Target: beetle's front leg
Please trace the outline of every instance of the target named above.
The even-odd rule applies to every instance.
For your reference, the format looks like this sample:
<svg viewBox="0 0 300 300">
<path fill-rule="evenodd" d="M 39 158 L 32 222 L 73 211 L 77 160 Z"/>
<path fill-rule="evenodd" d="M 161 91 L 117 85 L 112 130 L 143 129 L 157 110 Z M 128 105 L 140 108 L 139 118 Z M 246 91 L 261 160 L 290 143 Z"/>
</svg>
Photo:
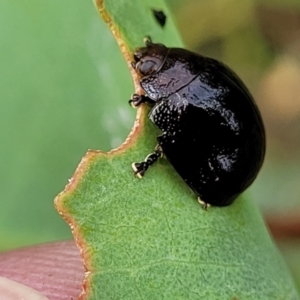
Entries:
<svg viewBox="0 0 300 300">
<path fill-rule="evenodd" d="M 155 151 L 147 156 L 143 162 L 138 163 L 134 163 L 133 162 L 132 167 L 134 171 L 134 174 L 140 178 L 142 178 L 144 175 L 147 169 L 153 164 L 161 157 L 163 156 L 163 152 L 160 146 L 156 146 Z"/>
<path fill-rule="evenodd" d="M 128 101 L 129 105 L 130 105 L 135 108 L 139 106 L 141 104 L 147 102 L 147 97 L 143 95 L 134 94 L 130 97 L 132 98 Z"/>
<path fill-rule="evenodd" d="M 132 107 L 137 108 L 140 104 L 145 103 L 152 105 L 151 104 L 153 105 L 154 101 L 147 97 L 148 96 L 143 95 L 133 94 L 131 97 L 131 98 L 128 102 Z"/>
</svg>

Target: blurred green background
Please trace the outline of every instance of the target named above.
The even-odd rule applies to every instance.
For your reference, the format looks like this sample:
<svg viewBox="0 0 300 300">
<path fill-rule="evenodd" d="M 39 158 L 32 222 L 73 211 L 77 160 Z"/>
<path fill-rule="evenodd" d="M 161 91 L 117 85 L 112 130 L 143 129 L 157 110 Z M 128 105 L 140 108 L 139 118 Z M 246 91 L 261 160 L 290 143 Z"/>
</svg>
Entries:
<svg viewBox="0 0 300 300">
<path fill-rule="evenodd" d="M 82 157 L 89 148 L 107 151 L 121 144 L 126 137 L 134 121 L 135 111 L 128 106 L 127 101 L 133 91 L 133 85 L 125 63 L 111 34 L 101 20 L 91 1 L 30 0 L 26 2 L 19 0 L 0 0 L 0 93 L 1 97 L 0 124 L 1 150 L 0 157 L 1 172 L 0 185 L 0 250 L 49 241 L 71 238 L 70 230 L 53 208 L 53 199 L 64 187 Z M 169 4 L 184 40 L 188 48 L 222 60 L 236 71 L 246 83 L 254 95 L 264 117 L 268 138 L 267 156 L 262 172 L 248 192 L 265 215 L 300 211 L 300 50 L 300 0 L 176 0 L 168 0 Z M 300 287 L 300 243 L 298 239 L 286 240 L 277 241 Z"/>
</svg>

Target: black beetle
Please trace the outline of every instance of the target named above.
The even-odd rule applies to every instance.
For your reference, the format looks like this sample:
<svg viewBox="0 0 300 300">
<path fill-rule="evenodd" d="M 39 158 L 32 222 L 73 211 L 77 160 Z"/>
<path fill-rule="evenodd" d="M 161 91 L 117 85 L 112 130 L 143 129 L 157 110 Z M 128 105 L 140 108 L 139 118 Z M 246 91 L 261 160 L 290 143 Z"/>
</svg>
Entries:
<svg viewBox="0 0 300 300">
<path fill-rule="evenodd" d="M 168 48 L 161 44 L 153 43 L 147 38 L 145 47 L 139 48 L 135 51 L 132 66 L 138 73 L 140 77 L 140 84 L 146 95 L 134 94 L 129 102 L 132 106 L 136 107 L 144 102 L 153 106 L 149 114 L 149 118 L 163 132 L 157 138 L 158 144 L 153 153 L 149 154 L 144 161 L 132 165 L 136 175 L 142 177 L 149 166 L 164 154 L 174 168 L 190 188 L 197 194 L 199 202 L 205 205 L 205 209 L 209 205 L 224 206 L 228 205 L 254 181 L 262 165 L 265 152 L 265 132 L 261 116 L 257 107 L 247 88 L 234 72 L 217 60 L 200 55 L 181 48 Z"/>
</svg>

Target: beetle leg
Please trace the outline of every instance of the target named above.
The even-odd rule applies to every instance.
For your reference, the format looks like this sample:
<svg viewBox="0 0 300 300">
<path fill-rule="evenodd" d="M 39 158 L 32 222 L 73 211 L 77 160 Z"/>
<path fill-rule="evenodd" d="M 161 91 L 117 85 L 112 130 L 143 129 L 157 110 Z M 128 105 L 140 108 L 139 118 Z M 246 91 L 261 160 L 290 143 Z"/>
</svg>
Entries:
<svg viewBox="0 0 300 300">
<path fill-rule="evenodd" d="M 201 205 L 203 209 L 208 210 L 208 208 L 212 205 L 200 199 L 202 198 L 198 197 L 198 199 L 197 199 L 200 205 Z"/>
<path fill-rule="evenodd" d="M 132 107 L 137 108 L 140 104 L 145 103 L 149 103 L 147 104 L 153 105 L 154 103 L 154 101 L 149 98 L 148 97 L 143 95 L 133 94 L 131 97 L 131 98 L 128 102 Z"/>
<path fill-rule="evenodd" d="M 128 101 L 129 105 L 130 105 L 135 108 L 139 106 L 141 104 L 145 102 L 147 102 L 147 97 L 143 95 L 134 94 L 130 97 L 132 98 Z"/>
<path fill-rule="evenodd" d="M 142 178 L 144 175 L 147 169 L 159 159 L 163 154 L 163 152 L 160 146 L 157 146 L 154 151 L 154 152 L 148 155 L 143 162 L 137 163 L 133 163 L 132 166 L 134 173 L 137 177 Z"/>
<path fill-rule="evenodd" d="M 143 41 L 146 46 L 148 47 L 152 45 L 153 45 L 152 40 L 150 36 L 145 36 L 147 37 L 144 37 Z"/>
</svg>

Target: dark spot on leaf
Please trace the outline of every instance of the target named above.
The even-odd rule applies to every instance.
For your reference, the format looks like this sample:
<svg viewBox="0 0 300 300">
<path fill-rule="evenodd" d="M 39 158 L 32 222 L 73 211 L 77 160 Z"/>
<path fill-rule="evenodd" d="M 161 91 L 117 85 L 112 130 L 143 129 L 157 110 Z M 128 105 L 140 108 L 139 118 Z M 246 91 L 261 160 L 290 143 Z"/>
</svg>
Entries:
<svg viewBox="0 0 300 300">
<path fill-rule="evenodd" d="M 165 13 L 161 10 L 152 9 L 153 14 L 156 20 L 162 28 L 163 26 L 164 28 L 166 21 L 167 17 L 166 17 Z"/>
</svg>

